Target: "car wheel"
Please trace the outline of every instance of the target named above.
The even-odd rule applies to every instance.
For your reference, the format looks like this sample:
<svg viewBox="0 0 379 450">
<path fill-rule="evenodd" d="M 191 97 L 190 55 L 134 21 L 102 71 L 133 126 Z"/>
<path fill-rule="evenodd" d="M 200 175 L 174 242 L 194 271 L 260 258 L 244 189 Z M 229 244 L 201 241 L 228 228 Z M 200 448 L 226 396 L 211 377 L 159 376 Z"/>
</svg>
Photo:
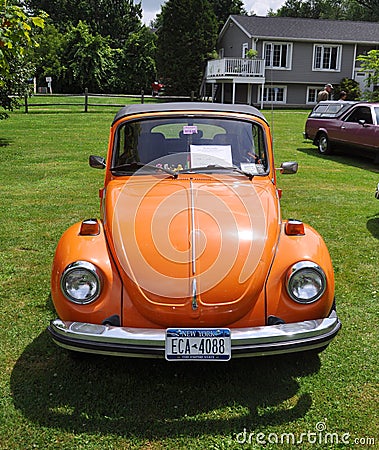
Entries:
<svg viewBox="0 0 379 450">
<path fill-rule="evenodd" d="M 321 133 L 318 138 L 318 150 L 320 154 L 327 155 L 332 153 L 331 145 L 328 137 L 325 133 Z"/>
</svg>

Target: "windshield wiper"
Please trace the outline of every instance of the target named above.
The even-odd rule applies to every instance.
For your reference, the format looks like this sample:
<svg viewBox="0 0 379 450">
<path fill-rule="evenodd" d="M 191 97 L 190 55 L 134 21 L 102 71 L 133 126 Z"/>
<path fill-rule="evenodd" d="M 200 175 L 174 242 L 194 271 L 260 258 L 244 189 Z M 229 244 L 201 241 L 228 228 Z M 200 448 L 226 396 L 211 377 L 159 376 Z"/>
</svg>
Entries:
<svg viewBox="0 0 379 450">
<path fill-rule="evenodd" d="M 215 170 L 218 171 L 231 171 L 239 173 L 248 177 L 250 181 L 251 180 L 255 177 L 252 173 L 246 172 L 242 170 L 235 166 L 227 166 L 213 165 L 209 165 L 207 166 L 203 166 L 180 170 L 179 173 L 190 173 L 207 172 L 207 171 L 211 172 Z"/>
<path fill-rule="evenodd" d="M 162 166 L 156 166 L 152 164 L 147 163 L 143 163 L 135 161 L 131 163 L 127 163 L 115 166 L 110 169 L 112 171 L 121 171 L 136 170 L 139 168 L 146 168 L 150 170 L 158 171 L 162 171 L 168 174 L 174 178 L 176 179 L 178 177 L 178 173 L 173 171 L 173 170 L 166 168 Z"/>
</svg>

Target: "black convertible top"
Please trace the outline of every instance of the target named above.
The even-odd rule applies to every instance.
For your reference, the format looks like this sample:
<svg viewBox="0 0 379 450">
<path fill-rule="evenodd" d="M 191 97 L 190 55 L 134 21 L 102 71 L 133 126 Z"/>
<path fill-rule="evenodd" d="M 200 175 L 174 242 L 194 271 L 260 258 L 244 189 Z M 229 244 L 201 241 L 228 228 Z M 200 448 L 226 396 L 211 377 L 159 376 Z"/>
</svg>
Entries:
<svg viewBox="0 0 379 450">
<path fill-rule="evenodd" d="M 119 110 L 114 119 L 113 123 L 123 117 L 134 114 L 162 112 L 177 112 L 184 111 L 182 112 L 195 111 L 206 112 L 210 111 L 215 112 L 226 112 L 248 114 L 253 115 L 262 119 L 267 123 L 267 121 L 261 112 L 257 108 L 243 104 L 224 104 L 218 103 L 196 102 L 167 102 L 165 103 L 141 104 L 134 104 L 126 106 Z"/>
</svg>

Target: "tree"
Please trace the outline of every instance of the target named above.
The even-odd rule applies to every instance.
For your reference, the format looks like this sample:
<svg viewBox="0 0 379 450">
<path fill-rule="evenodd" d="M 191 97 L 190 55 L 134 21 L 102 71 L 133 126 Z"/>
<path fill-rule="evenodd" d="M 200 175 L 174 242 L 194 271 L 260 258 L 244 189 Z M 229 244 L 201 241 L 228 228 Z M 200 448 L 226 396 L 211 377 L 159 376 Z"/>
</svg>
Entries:
<svg viewBox="0 0 379 450">
<path fill-rule="evenodd" d="M 209 0 L 217 19 L 218 23 L 218 31 L 220 31 L 224 25 L 229 15 L 246 15 L 247 13 L 244 8 L 242 0 Z"/>
<path fill-rule="evenodd" d="M 99 34 L 105 37 L 110 36 L 112 47 L 118 47 L 123 45 L 130 33 L 137 31 L 141 24 L 142 12 L 142 8 L 140 3 L 134 4 L 134 0 L 30 0 L 24 0 L 25 4 L 33 11 L 41 10 L 46 11 L 54 24 L 63 32 L 70 23 L 76 27 L 81 20 L 85 20 L 95 34 Z"/>
<path fill-rule="evenodd" d="M 71 25 L 67 31 L 63 61 L 65 81 L 70 92 L 82 92 L 87 86 L 90 91 L 95 92 L 103 91 L 103 89 L 114 68 L 114 54 L 117 50 L 112 49 L 109 44 L 109 39 L 104 37 L 99 34 L 92 34 L 89 26 L 84 22 L 80 21 L 76 27 Z"/>
<path fill-rule="evenodd" d="M 36 16 L 28 16 L 22 8 L 5 0 L 0 0 L 0 99 L 1 105 L 4 110 L 12 110 L 19 105 L 19 99 L 25 95 L 28 91 L 28 79 L 32 76 L 34 68 L 28 56 L 28 50 L 38 44 L 35 38 L 36 32 L 44 27 L 44 15 Z M 1 112 L 0 119 L 7 118 L 7 112 Z"/>
<path fill-rule="evenodd" d="M 368 16 L 369 14 L 371 17 L 371 21 L 377 21 L 379 18 L 379 0 L 356 0 L 358 4 L 365 8 L 369 12 Z"/>
<path fill-rule="evenodd" d="M 37 85 L 40 86 L 44 84 L 46 76 L 52 77 L 54 90 L 62 93 L 62 85 L 64 73 L 64 69 L 63 61 L 66 48 L 66 34 L 62 33 L 51 23 L 46 23 L 44 30 L 37 38 L 38 46 L 32 50 L 32 58 L 36 67 L 35 75 L 37 80 Z"/>
<path fill-rule="evenodd" d="M 361 62 L 361 71 L 369 73 L 366 83 L 368 89 L 364 94 L 366 100 L 375 101 L 379 101 L 379 91 L 375 90 L 371 91 L 371 89 L 379 84 L 379 50 L 371 50 L 365 55 L 359 55 L 356 60 Z"/>
<path fill-rule="evenodd" d="M 367 20 L 367 10 L 358 4 L 356 0 L 286 0 L 282 7 L 275 12 L 270 11 L 270 16 L 291 17 L 309 18 L 318 19 L 349 20 Z"/>
<path fill-rule="evenodd" d="M 341 80 L 340 84 L 336 86 L 335 84 L 334 89 L 334 99 L 338 99 L 341 91 L 345 91 L 347 94 L 346 100 L 353 101 L 357 100 L 361 97 L 361 93 L 360 89 L 359 84 L 358 82 L 352 79 L 346 77 Z"/>
<path fill-rule="evenodd" d="M 166 84 L 166 92 L 177 95 L 190 95 L 193 90 L 197 94 L 200 88 L 206 62 L 215 45 L 217 37 L 217 18 L 208 0 L 169 0 L 163 5 L 160 20 L 160 26 L 158 30 L 157 53 L 157 64 L 158 74 Z"/>
<path fill-rule="evenodd" d="M 142 89 L 149 89 L 152 82 L 156 77 L 156 66 L 155 62 L 156 44 L 157 35 L 148 28 L 143 25 L 138 31 L 130 34 L 124 45 L 120 50 L 116 64 L 117 68 L 109 84 L 109 92 L 117 92 L 140 93 Z"/>
<path fill-rule="evenodd" d="M 49 36 L 41 40 L 41 50 L 34 52 L 38 62 L 38 73 L 41 78 L 47 75 L 53 76 L 55 88 L 62 92 L 79 92 L 86 86 L 93 92 L 114 92 L 118 91 L 137 92 L 150 85 L 155 76 L 155 36 L 141 23 L 142 11 L 141 3 L 135 3 L 131 0 L 22 0 L 32 11 L 42 9 L 48 12 L 50 17 Z M 99 64 L 99 71 L 94 65 Z M 85 22 L 80 19 L 85 18 Z"/>
<path fill-rule="evenodd" d="M 360 86 L 358 82 L 348 77 L 343 77 L 339 83 L 333 83 L 334 88 L 331 96 L 331 100 L 339 100 L 341 92 L 345 92 L 346 96 L 343 100 L 352 101 L 358 101 L 361 97 L 361 93 Z"/>
</svg>

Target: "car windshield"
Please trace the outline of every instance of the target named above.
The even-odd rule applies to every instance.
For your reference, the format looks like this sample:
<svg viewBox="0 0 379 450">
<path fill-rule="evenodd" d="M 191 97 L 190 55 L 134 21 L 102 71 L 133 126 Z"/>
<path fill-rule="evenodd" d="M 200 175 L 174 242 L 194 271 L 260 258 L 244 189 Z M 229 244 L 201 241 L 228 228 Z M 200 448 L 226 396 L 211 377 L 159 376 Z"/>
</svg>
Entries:
<svg viewBox="0 0 379 450">
<path fill-rule="evenodd" d="M 144 174 L 143 165 L 151 173 L 152 166 L 177 173 L 194 171 L 205 172 L 232 169 L 236 173 L 243 172 L 254 176 L 267 174 L 268 169 L 265 136 L 262 126 L 258 123 L 248 121 L 210 117 L 196 117 L 179 118 L 168 117 L 164 118 L 128 121 L 120 125 L 117 130 L 113 153 L 111 170 L 117 175 L 122 175 L 136 172 Z"/>
</svg>

